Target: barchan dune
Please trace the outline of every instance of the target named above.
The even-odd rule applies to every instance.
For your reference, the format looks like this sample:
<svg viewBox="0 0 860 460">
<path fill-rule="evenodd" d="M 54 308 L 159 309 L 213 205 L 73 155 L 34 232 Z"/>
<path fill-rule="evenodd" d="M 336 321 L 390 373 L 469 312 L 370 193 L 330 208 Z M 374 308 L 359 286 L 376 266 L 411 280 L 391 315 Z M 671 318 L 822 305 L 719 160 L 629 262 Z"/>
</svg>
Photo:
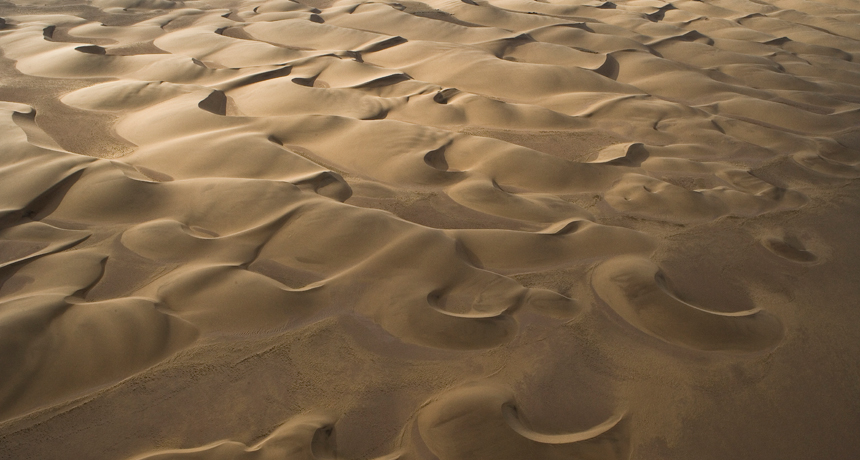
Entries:
<svg viewBox="0 0 860 460">
<path fill-rule="evenodd" d="M 855 0 L 199 0 L 9 0 L 0 8 L 0 459 L 356 459 L 402 460 L 860 459 L 860 99 L 860 4 Z"/>
</svg>

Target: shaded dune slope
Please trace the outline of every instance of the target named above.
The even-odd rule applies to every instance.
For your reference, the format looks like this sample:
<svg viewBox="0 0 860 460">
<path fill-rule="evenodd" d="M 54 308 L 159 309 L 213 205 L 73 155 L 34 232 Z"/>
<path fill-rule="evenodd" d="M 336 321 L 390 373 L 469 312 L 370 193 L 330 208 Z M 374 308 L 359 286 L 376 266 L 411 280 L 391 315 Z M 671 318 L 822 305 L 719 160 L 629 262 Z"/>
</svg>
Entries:
<svg viewBox="0 0 860 460">
<path fill-rule="evenodd" d="M 261 459 L 279 458 L 474 459 L 781 458 L 800 451 L 837 459 L 860 449 L 856 441 L 831 442 L 858 427 L 850 404 L 820 403 L 834 418 L 812 430 L 828 433 L 821 447 L 799 446 L 802 430 L 769 404 L 799 405 L 819 383 L 810 371 L 794 393 L 781 384 L 797 362 L 828 354 L 836 344 L 797 348 L 827 328 L 811 318 L 817 279 L 836 280 L 842 301 L 858 294 L 837 280 L 857 275 L 854 244 L 840 253 L 822 221 L 855 209 L 860 155 L 860 10 L 852 0 L 591 1 L 429 0 L 422 2 L 93 0 L 85 4 L 0 4 L 3 79 L 0 102 L 0 440 L 8 458 Z M 703 407 L 737 391 L 753 422 L 794 440 L 754 442 L 741 406 L 709 417 Z M 720 448 L 683 435 L 684 422 L 737 436 Z M 834 343 L 844 344 L 858 335 L 839 327 Z M 857 392 L 828 382 L 839 400 Z M 856 376 L 857 363 L 839 369 Z"/>
</svg>

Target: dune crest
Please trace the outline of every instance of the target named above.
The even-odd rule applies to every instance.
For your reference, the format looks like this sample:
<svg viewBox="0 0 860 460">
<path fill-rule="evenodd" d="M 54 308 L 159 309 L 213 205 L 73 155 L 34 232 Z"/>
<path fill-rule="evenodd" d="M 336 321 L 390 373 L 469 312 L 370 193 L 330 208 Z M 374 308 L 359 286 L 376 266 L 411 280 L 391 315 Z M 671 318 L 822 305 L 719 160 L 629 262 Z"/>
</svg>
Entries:
<svg viewBox="0 0 860 460">
<path fill-rule="evenodd" d="M 447 460 L 593 459 L 860 458 L 857 416 L 858 332 L 860 191 L 860 8 L 855 0 L 217 0 L 11 0 L 0 7 L 0 458 L 218 459 L 323 458 Z"/>
<path fill-rule="evenodd" d="M 665 276 L 657 265 L 645 259 L 619 258 L 602 263 L 593 273 L 593 284 L 598 295 L 626 320 L 635 326 L 668 342 L 704 351 L 754 351 L 770 348 L 778 344 L 783 335 L 783 328 L 778 319 L 759 307 L 740 311 L 714 311 L 695 306 L 680 299 L 666 285 Z"/>
<path fill-rule="evenodd" d="M 417 432 L 426 448 L 439 458 L 456 459 L 488 459 L 500 456 L 535 456 L 539 458 L 555 458 L 572 457 L 590 459 L 628 458 L 629 454 L 627 442 L 623 435 L 623 415 L 613 415 L 602 423 L 581 432 L 552 434 L 538 432 L 527 427 L 512 395 L 502 387 L 491 385 L 468 385 L 448 392 L 431 401 L 419 410 L 416 421 Z M 469 437 L 455 436 L 462 429 L 469 429 L 473 434 Z"/>
</svg>

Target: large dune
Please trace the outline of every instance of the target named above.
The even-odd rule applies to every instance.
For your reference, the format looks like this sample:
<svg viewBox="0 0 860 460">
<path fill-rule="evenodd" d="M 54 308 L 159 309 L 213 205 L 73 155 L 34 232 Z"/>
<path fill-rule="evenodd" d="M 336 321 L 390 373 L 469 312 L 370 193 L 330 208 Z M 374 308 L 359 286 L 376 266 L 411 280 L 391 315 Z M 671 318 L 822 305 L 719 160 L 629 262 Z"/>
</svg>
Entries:
<svg viewBox="0 0 860 460">
<path fill-rule="evenodd" d="M 417 460 L 860 459 L 860 4 L 855 0 L 333 0 L 9 0 L 0 8 L 0 459 L 412 459 Z"/>
</svg>

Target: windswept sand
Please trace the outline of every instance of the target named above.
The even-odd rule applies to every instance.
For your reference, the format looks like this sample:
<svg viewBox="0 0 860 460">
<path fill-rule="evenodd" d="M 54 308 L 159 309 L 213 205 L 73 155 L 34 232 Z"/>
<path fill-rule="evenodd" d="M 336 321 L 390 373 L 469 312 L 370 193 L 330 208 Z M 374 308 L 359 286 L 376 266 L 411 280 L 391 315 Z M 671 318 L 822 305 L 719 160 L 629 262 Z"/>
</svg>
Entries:
<svg viewBox="0 0 860 460">
<path fill-rule="evenodd" d="M 860 4 L 855 0 L 597 0 L 255 1 L 87 0 L 0 2 L 0 459 L 413 459 L 417 460 L 860 459 Z"/>
</svg>

